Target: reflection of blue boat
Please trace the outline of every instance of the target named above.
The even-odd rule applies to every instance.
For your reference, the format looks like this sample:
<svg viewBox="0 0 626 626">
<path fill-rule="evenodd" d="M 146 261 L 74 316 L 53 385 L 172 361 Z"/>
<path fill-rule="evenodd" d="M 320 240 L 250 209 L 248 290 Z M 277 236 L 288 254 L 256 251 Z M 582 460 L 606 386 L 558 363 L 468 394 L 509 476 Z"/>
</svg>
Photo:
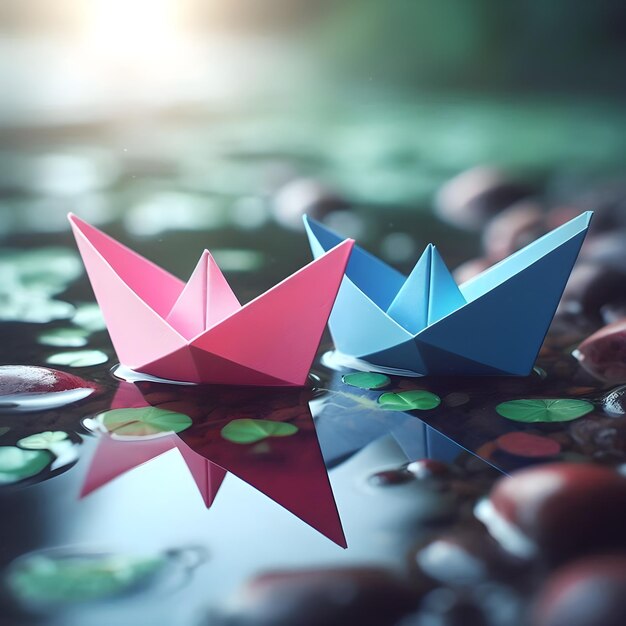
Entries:
<svg viewBox="0 0 626 626">
<path fill-rule="evenodd" d="M 592 213 L 587 211 L 458 287 L 434 246 L 429 245 L 408 278 L 357 246 L 353 250 L 329 323 L 335 346 L 341 352 L 379 367 L 408 370 L 425 375 L 526 375 L 531 371 L 589 226 Z M 319 257 L 344 239 L 313 220 L 305 218 L 306 229 L 314 256 Z"/>
</svg>

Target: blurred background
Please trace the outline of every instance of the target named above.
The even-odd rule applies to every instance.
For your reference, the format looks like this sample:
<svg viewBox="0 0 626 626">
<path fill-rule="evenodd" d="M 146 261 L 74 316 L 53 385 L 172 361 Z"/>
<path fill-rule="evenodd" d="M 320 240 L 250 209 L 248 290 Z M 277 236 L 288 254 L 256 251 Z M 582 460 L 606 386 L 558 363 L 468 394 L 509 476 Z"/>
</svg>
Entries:
<svg viewBox="0 0 626 626">
<path fill-rule="evenodd" d="M 611 0 L 504 3 L 493 0 L 400 0 L 384 3 L 373 0 L 203 0 L 3 0 L 0 6 L 0 75 L 3 87 L 0 102 L 0 234 L 4 245 L 34 245 L 69 236 L 65 215 L 70 210 L 120 237 L 183 277 L 190 273 L 202 245 L 215 250 L 222 266 L 245 289 L 255 293 L 309 258 L 303 236 L 295 236 L 305 210 L 360 241 L 401 269 L 408 270 L 427 241 L 437 239 L 453 267 L 478 253 L 491 262 L 570 214 L 623 195 L 620 180 L 626 162 L 626 62 L 626 4 Z M 524 200 L 513 221 L 524 233 L 514 241 L 481 252 L 477 235 L 491 215 Z M 538 225 L 537 214 L 554 209 L 553 218 Z"/>
</svg>

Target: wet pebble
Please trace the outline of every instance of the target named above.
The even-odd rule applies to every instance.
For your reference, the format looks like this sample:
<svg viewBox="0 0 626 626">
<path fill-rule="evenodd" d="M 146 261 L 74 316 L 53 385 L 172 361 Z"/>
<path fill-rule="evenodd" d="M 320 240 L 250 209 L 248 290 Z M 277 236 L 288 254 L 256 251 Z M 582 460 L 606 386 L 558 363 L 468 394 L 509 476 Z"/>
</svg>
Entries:
<svg viewBox="0 0 626 626">
<path fill-rule="evenodd" d="M 523 562 L 511 556 L 482 528 L 474 528 L 470 525 L 453 533 L 440 535 L 418 549 L 409 556 L 409 567 L 418 580 L 424 576 L 437 583 L 455 587 L 471 587 L 490 580 L 499 580 L 517 578 L 524 567 Z"/>
<path fill-rule="evenodd" d="M 601 312 L 603 307 L 616 302 L 623 303 L 626 290 L 626 273 L 600 264 L 583 262 L 576 265 L 573 270 L 564 292 L 560 308 L 575 311 L 601 324 L 602 319 Z"/>
<path fill-rule="evenodd" d="M 348 624 L 358 624 L 362 626 L 391 626 L 397 624 L 400 618 L 415 609 L 418 599 L 416 592 L 405 582 L 385 570 L 376 568 L 355 567 L 348 569 L 331 569 L 278 572 L 262 575 L 248 582 L 218 615 L 213 615 L 204 623 L 225 626 L 323 626 L 344 626 Z"/>
<path fill-rule="evenodd" d="M 478 275 L 487 269 L 492 265 L 492 261 L 488 258 L 481 257 L 472 259 L 460 265 L 454 270 L 453 275 L 455 280 L 459 285 Z"/>
<path fill-rule="evenodd" d="M 626 385 L 620 386 L 614 389 L 602 398 L 602 405 L 605 412 L 612 416 L 620 416 L 626 414 Z"/>
<path fill-rule="evenodd" d="M 486 226 L 483 233 L 483 246 L 487 257 L 495 262 L 500 261 L 538 238 L 546 232 L 546 226 L 542 207 L 532 200 L 524 200 L 507 208 L 492 219 Z"/>
<path fill-rule="evenodd" d="M 467 594 L 457 592 L 451 589 L 439 588 L 432 591 L 425 596 L 420 607 L 420 613 L 413 618 L 402 623 L 402 626 L 438 626 L 489 626 L 491 622 L 477 602 Z"/>
<path fill-rule="evenodd" d="M 623 626 L 626 620 L 626 555 L 606 555 L 587 558 L 567 566 L 556 572 L 542 589 L 535 605 L 532 626 Z"/>
<path fill-rule="evenodd" d="M 626 478 L 609 468 L 587 464 L 560 463 L 539 466 L 519 471 L 511 476 L 500 479 L 495 485 L 488 498 L 477 505 L 474 513 L 485 525 L 493 537 L 509 552 L 523 558 L 542 557 L 547 564 L 555 564 L 597 550 L 626 548 L 626 535 L 623 530 L 626 525 Z"/>
<path fill-rule="evenodd" d="M 466 171 L 453 178 L 441 188 L 436 199 L 436 211 L 442 219 L 458 227 L 469 230 L 479 231 L 486 225 L 490 218 L 519 201 L 531 195 L 532 191 L 528 186 L 509 179 L 506 175 L 498 170 L 488 167 L 478 167 Z"/>
<path fill-rule="evenodd" d="M 315 219 L 321 219 L 331 212 L 345 210 L 350 207 L 348 201 L 318 180 L 305 178 L 301 178 L 290 181 L 277 191 L 273 204 L 273 211 L 276 221 L 283 226 L 295 230 L 300 230 L 304 229 L 302 218 L 305 214 Z"/>
<path fill-rule="evenodd" d="M 573 353 L 582 367 L 594 376 L 607 382 L 616 383 L 626 382 L 626 318 L 607 326 L 594 333 L 580 344 L 577 350 Z"/>
<path fill-rule="evenodd" d="M 398 485 L 407 483 L 415 480 L 415 477 L 409 470 L 402 468 L 400 469 L 386 470 L 378 472 L 369 477 L 368 482 L 372 485 L 378 487 L 385 487 Z"/>
<path fill-rule="evenodd" d="M 509 454 L 520 457 L 529 458 L 544 458 L 558 455 L 561 450 L 561 445 L 556 441 L 548 437 L 521 432 L 513 432 L 500 436 L 495 442 L 498 449 Z"/>
<path fill-rule="evenodd" d="M 622 231 L 610 232 L 588 237 L 581 252 L 581 259 L 587 262 L 594 263 L 617 270 L 617 271 L 626 272 L 626 230 Z"/>
<path fill-rule="evenodd" d="M 426 458 L 417 460 L 410 463 L 405 466 L 406 470 L 415 478 L 419 479 L 436 478 L 445 478 L 451 475 L 451 468 L 446 464 L 440 461 Z"/>
<path fill-rule="evenodd" d="M 0 367 L 0 410 L 16 411 L 34 411 L 50 409 L 81 400 L 98 391 L 98 386 L 79 377 L 57 370 L 43 367 L 20 365 L 5 365 Z"/>
</svg>

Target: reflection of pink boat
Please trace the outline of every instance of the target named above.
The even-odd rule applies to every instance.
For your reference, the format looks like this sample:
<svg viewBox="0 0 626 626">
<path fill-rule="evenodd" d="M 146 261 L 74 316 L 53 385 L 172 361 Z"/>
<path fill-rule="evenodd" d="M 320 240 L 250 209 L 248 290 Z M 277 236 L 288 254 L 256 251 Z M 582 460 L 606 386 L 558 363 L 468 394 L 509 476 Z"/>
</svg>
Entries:
<svg viewBox="0 0 626 626">
<path fill-rule="evenodd" d="M 157 377 L 200 383 L 281 386 L 295 386 L 304 384 L 341 282 L 354 241 L 345 241 L 246 305 L 240 304 L 210 254 L 206 250 L 187 284 L 70 213 L 69 219 L 93 288 L 119 359 L 125 366 Z"/>
<path fill-rule="evenodd" d="M 129 471 L 171 450 L 179 451 L 207 507 L 212 505 L 228 471 L 261 492 L 340 546 L 346 547 L 346 541 L 308 404 L 309 391 L 299 389 L 283 390 L 233 389 L 229 387 L 211 387 L 209 392 L 201 387 L 185 387 L 183 392 L 179 387 L 175 391 L 176 401 L 166 403 L 169 409 L 195 416 L 194 425 L 180 434 L 166 433 L 161 437 L 126 441 L 105 434 L 101 435 L 82 485 L 81 496 L 85 497 Z M 219 432 L 232 418 L 227 416 L 250 415 L 266 420 L 279 419 L 275 417 L 276 411 L 290 414 L 290 422 L 299 428 L 294 436 L 273 438 L 265 442 L 261 451 L 253 444 L 233 443 L 223 438 Z M 121 383 L 112 402 L 112 408 L 134 408 L 150 406 L 139 385 Z M 161 398 L 172 392 L 170 387 L 158 384 Z"/>
</svg>

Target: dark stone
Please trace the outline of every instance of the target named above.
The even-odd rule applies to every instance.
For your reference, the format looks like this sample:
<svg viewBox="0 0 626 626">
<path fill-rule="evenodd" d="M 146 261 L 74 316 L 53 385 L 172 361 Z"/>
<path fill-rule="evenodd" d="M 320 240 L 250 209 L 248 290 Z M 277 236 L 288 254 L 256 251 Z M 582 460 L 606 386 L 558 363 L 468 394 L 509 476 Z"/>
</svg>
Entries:
<svg viewBox="0 0 626 626">
<path fill-rule="evenodd" d="M 507 208 L 497 215 L 486 225 L 482 239 L 486 256 L 495 263 L 507 257 L 542 236 L 547 231 L 542 207 L 532 200 L 524 200 Z"/>
<path fill-rule="evenodd" d="M 532 626 L 623 626 L 626 622 L 626 555 L 607 555 L 587 558 L 567 566 L 556 572 L 542 589 L 536 602 L 533 614 Z"/>
<path fill-rule="evenodd" d="M 579 556 L 606 549 L 626 549 L 626 478 L 609 468 L 589 464 L 555 463 L 522 470 L 497 482 L 491 492 L 488 500 L 477 505 L 476 514 L 503 548 L 521 557 L 542 559 L 547 565 L 554 565 Z"/>
<path fill-rule="evenodd" d="M 99 391 L 98 385 L 87 381 L 77 376 L 61 371 L 44 367 L 21 365 L 2 365 L 0 369 L 0 410 L 35 411 L 50 409 L 81 400 Z"/>
<path fill-rule="evenodd" d="M 626 273 L 601 265 L 593 263 L 579 263 L 574 268 L 568 282 L 562 298 L 561 309 L 573 310 L 598 323 L 602 322 L 601 310 L 607 305 L 614 302 L 623 302 L 626 291 Z"/>
<path fill-rule="evenodd" d="M 439 191 L 436 202 L 436 212 L 444 220 L 460 228 L 477 231 L 481 230 L 493 216 L 521 200 L 530 196 L 534 192 L 528 186 L 509 179 L 506 175 L 499 171 L 488 167 L 478 167 L 462 173 L 447 182 Z"/>
<path fill-rule="evenodd" d="M 351 624 L 362 626 L 393 626 L 405 615 L 416 609 L 419 595 L 404 582 L 386 570 L 375 568 L 356 567 L 347 569 L 329 569 L 301 571 L 286 571 L 262 575 L 248 582 L 229 603 L 228 609 L 211 618 L 206 624 L 226 626 L 344 626 Z"/>
<path fill-rule="evenodd" d="M 626 382 L 626 318 L 607 326 L 594 333 L 579 345 L 574 354 L 583 368 L 596 377 L 609 383 L 621 383 Z"/>
<path fill-rule="evenodd" d="M 347 200 L 321 182 L 314 179 L 302 178 L 290 181 L 277 191 L 272 205 L 275 219 L 281 225 L 294 230 L 304 230 L 302 218 L 305 214 L 317 220 L 322 219 L 331 212 L 349 209 L 351 205 Z"/>
</svg>

